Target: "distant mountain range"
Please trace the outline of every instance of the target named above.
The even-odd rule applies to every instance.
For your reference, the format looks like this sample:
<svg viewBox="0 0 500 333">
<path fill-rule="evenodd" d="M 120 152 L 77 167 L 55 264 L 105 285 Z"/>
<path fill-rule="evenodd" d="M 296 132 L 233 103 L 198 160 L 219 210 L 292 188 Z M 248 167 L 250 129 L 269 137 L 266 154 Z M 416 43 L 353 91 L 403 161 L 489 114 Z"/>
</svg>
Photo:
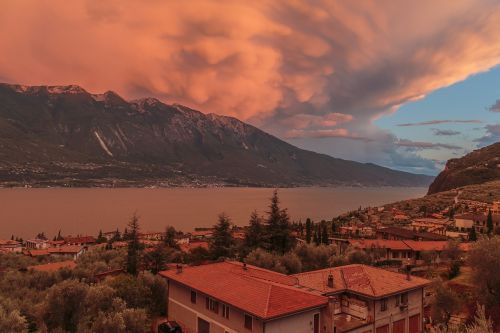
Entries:
<svg viewBox="0 0 500 333">
<path fill-rule="evenodd" d="M 357 185 L 362 186 L 427 186 L 433 177 L 392 170 L 378 165 L 358 163 L 300 149 L 235 118 L 202 113 L 181 105 L 167 105 L 154 98 L 127 101 L 112 91 L 101 94 L 91 94 L 78 86 L 28 86 L 0 84 L 0 185 L 7 186 L 33 185 L 38 186 L 200 186 L 208 185 L 247 186 Z"/>
<path fill-rule="evenodd" d="M 435 179 L 429 188 L 428 194 L 432 194 L 468 185 L 482 184 L 488 182 L 500 180 L 500 141 L 491 145 L 474 151 L 460 158 L 448 160 L 445 168 Z"/>
</svg>

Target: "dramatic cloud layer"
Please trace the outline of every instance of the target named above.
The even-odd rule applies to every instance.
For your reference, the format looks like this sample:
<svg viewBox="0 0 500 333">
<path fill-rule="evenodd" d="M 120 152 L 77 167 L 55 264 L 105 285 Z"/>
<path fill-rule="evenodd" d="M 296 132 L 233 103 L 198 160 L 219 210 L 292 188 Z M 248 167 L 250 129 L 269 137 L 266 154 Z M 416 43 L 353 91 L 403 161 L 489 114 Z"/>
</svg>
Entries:
<svg viewBox="0 0 500 333">
<path fill-rule="evenodd" d="M 429 121 L 414 123 L 408 123 L 398 124 L 397 126 L 403 127 L 416 126 L 423 126 L 440 124 L 453 123 L 481 123 L 481 121 L 479 120 L 433 120 Z"/>
<path fill-rule="evenodd" d="M 333 1 L 265 0 L 251 1 L 197 0 L 184 1 L 136 0 L 69 1 L 65 0 L 24 0 L 3 2 L 0 12 L 0 80 L 28 84 L 78 84 L 95 93 L 110 89 L 130 98 L 151 95 L 168 102 L 177 102 L 208 112 L 232 115 L 251 122 L 282 137 L 310 139 L 301 146 L 311 146 L 318 138 L 343 139 L 377 149 L 375 141 L 388 136 L 372 126 L 373 119 L 397 110 L 402 103 L 417 99 L 436 89 L 464 79 L 470 75 L 490 68 L 500 62 L 500 7 L 496 1 L 455 0 L 452 5 L 447 1 Z M 392 138 L 383 144 L 392 147 L 378 153 L 393 154 L 399 140 Z"/>
</svg>

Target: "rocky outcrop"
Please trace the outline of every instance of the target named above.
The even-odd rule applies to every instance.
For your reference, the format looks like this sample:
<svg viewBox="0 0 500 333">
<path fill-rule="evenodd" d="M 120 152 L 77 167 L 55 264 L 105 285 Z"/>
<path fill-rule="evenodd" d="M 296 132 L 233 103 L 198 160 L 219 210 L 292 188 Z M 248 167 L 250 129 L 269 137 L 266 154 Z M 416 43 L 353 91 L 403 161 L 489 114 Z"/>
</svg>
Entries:
<svg viewBox="0 0 500 333">
<path fill-rule="evenodd" d="M 500 142 L 491 145 L 474 151 L 461 158 L 455 159 L 450 159 L 447 163 L 445 168 L 435 179 L 428 189 L 428 194 L 432 194 L 468 185 L 480 184 L 496 180 L 500 180 Z"/>
</svg>

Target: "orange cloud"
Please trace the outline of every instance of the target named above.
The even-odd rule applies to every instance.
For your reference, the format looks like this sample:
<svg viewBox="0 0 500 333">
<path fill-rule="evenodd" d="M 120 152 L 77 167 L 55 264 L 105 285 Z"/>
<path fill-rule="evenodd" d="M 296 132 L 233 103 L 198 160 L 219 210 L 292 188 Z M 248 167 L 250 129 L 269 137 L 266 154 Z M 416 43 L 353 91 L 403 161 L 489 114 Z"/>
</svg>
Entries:
<svg viewBox="0 0 500 333">
<path fill-rule="evenodd" d="M 299 128 L 331 129 L 344 121 L 359 128 L 384 113 L 393 111 L 403 103 L 492 67 L 500 62 L 500 6 L 494 2 L 486 1 L 480 4 L 471 0 L 457 0 L 450 3 L 432 1 L 404 2 L 387 0 L 358 2 L 267 0 L 252 1 L 200 0 L 181 1 L 137 0 L 70 1 L 64 0 L 21 0 L 2 3 L 0 14 L 0 81 L 28 84 L 78 84 L 93 92 L 112 90 L 130 98 L 153 96 L 168 102 L 177 102 L 208 112 L 236 116 L 243 119 Z M 336 114 L 347 115 L 337 119 Z"/>
</svg>

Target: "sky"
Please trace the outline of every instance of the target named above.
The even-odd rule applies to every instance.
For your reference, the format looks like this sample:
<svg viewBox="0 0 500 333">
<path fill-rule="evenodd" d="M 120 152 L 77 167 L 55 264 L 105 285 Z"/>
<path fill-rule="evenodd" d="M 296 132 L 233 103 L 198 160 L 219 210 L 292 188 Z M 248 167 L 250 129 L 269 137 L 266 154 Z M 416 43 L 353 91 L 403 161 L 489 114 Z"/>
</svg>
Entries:
<svg viewBox="0 0 500 333">
<path fill-rule="evenodd" d="M 0 0 L 0 82 L 34 85 L 55 85 L 78 84 L 93 94 L 111 90 L 126 98 L 155 97 L 167 103 L 180 103 L 204 112 L 237 117 L 297 146 L 341 158 L 374 163 L 401 170 L 434 175 L 442 169 L 446 160 L 500 140 L 500 0 L 345 1 L 321 0 L 257 0 L 253 1 L 203 0 L 178 1 L 170 0 Z"/>
</svg>

